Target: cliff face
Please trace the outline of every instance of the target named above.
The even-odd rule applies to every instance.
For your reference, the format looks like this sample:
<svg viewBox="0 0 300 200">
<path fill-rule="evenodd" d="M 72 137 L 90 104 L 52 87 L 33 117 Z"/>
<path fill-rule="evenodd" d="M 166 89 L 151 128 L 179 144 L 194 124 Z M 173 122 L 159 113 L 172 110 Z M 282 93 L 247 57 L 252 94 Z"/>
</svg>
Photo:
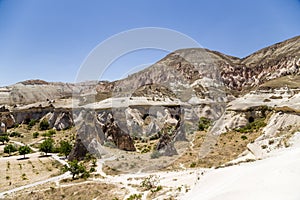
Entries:
<svg viewBox="0 0 300 200">
<path fill-rule="evenodd" d="M 188 98 L 185 96 L 195 94 L 199 97 L 210 97 L 214 96 L 212 90 L 220 90 L 225 94 L 253 88 L 273 79 L 289 75 L 299 75 L 300 57 L 300 35 L 293 38 L 258 51 L 242 59 L 226 55 L 218 52 L 205 49 L 184 49 L 175 51 L 153 65 L 146 69 L 131 75 L 128 78 L 110 83 L 103 81 L 93 81 L 82 83 L 71 84 L 67 83 L 52 83 L 39 80 L 30 80 L 22 82 L 9 86 L 0 88 L 0 105 L 24 105 L 39 102 L 44 102 L 48 100 L 65 99 L 82 96 L 81 100 L 83 104 L 92 103 L 89 98 L 94 97 L 93 100 L 99 101 L 114 96 L 130 95 L 135 94 L 142 96 L 150 96 L 140 89 L 148 85 L 153 85 L 153 87 L 160 88 L 162 95 L 168 95 L 175 96 L 180 99 Z M 185 93 L 184 90 L 190 90 L 190 94 Z M 210 88 L 208 86 L 215 86 Z"/>
<path fill-rule="evenodd" d="M 256 113 L 252 109 L 266 106 L 276 111 L 286 112 L 285 108 L 297 113 L 299 109 L 299 91 L 296 89 L 300 87 L 300 36 L 262 49 L 244 58 L 237 58 L 206 49 L 182 49 L 171 53 L 164 58 L 148 68 L 131 75 L 127 78 L 110 83 L 94 81 L 83 83 L 70 84 L 66 83 L 50 83 L 39 80 L 31 80 L 0 88 L 0 104 L 5 106 L 0 111 L 0 122 L 7 128 L 11 128 L 14 124 L 27 123 L 32 119 L 45 119 L 49 121 L 50 126 L 60 130 L 76 125 L 78 129 L 79 145 L 84 144 L 89 151 L 101 156 L 106 152 L 100 147 L 106 142 L 111 140 L 118 148 L 131 151 L 135 150 L 133 139 L 140 138 L 159 137 L 160 142 L 157 146 L 158 150 L 167 154 L 175 154 L 173 143 L 179 140 L 184 142 L 186 133 L 185 122 L 189 125 L 191 130 L 196 130 L 199 117 L 206 117 L 215 121 L 218 126 L 213 127 L 214 134 L 220 134 L 233 129 L 245 126 L 249 121 L 249 117 L 260 118 L 259 109 Z M 167 125 L 173 130 L 166 135 L 162 133 Z M 90 114 L 81 111 L 88 110 Z"/>
<path fill-rule="evenodd" d="M 86 94 L 95 93 L 95 91 L 102 91 L 110 88 L 102 87 L 110 84 L 106 82 L 101 82 L 95 81 L 80 83 L 73 84 L 69 83 L 62 83 L 58 82 L 56 83 L 39 80 L 27 80 L 29 81 L 20 82 L 16 84 L 10 86 L 2 87 L 0 89 L 0 105 L 15 106 L 26 105 L 39 102 L 43 103 L 44 102 L 54 101 L 58 99 L 68 99 L 79 94 Z"/>
</svg>

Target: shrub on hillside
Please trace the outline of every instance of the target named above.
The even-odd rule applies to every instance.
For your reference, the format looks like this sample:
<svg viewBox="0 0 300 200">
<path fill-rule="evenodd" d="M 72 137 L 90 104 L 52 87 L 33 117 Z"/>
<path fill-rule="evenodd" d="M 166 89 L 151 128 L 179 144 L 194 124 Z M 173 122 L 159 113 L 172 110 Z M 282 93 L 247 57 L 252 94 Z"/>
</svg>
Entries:
<svg viewBox="0 0 300 200">
<path fill-rule="evenodd" d="M 246 126 L 239 128 L 235 129 L 237 132 L 244 133 L 254 132 L 259 130 L 261 128 L 266 126 L 266 123 L 264 122 L 265 118 L 260 118 L 256 119 L 252 122 L 247 124 Z"/>
<path fill-rule="evenodd" d="M 42 130 L 48 130 L 49 128 L 49 124 L 47 120 L 45 119 L 44 119 L 40 122 L 39 127 L 39 129 Z"/>
<path fill-rule="evenodd" d="M 8 135 L 11 137 L 22 137 L 22 134 L 18 132 L 15 131 L 11 133 Z"/>
<path fill-rule="evenodd" d="M 33 134 L 33 138 L 37 138 L 39 135 L 39 133 L 38 132 L 34 132 Z"/>
<path fill-rule="evenodd" d="M 211 120 L 207 118 L 203 117 L 201 117 L 199 121 L 198 128 L 199 131 L 204 131 L 208 129 L 211 125 Z"/>
<path fill-rule="evenodd" d="M 34 126 L 35 126 L 38 121 L 39 120 L 33 119 L 32 118 L 28 124 L 28 128 L 29 130 Z"/>
</svg>

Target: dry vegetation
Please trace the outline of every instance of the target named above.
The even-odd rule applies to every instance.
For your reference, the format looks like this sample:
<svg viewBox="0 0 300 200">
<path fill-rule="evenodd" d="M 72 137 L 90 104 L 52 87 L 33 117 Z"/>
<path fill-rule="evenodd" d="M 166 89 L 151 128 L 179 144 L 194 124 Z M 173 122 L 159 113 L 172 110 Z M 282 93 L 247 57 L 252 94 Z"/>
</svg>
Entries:
<svg viewBox="0 0 300 200">
<path fill-rule="evenodd" d="M 10 137 L 11 140 L 14 141 L 20 142 L 24 144 L 32 146 L 36 148 L 38 148 L 40 143 L 46 138 L 46 137 L 42 135 L 48 132 L 48 130 L 42 131 L 39 130 L 37 125 L 34 126 L 29 130 L 27 125 L 20 125 L 19 127 L 10 129 L 8 133 L 16 132 L 20 133 L 22 137 Z M 56 145 L 59 144 L 60 141 L 64 140 L 72 142 L 75 140 L 76 131 L 74 126 L 73 128 L 66 130 L 58 131 L 50 137 L 54 140 L 54 141 Z M 33 137 L 33 133 L 34 133 L 37 132 L 40 134 L 35 138 Z"/>
<path fill-rule="evenodd" d="M 289 75 L 291 76 L 285 76 L 275 79 L 276 80 L 271 80 L 267 82 L 260 86 L 261 89 L 268 88 L 280 88 L 285 86 L 289 86 L 287 87 L 297 89 L 300 87 L 300 76 L 296 75 L 296 76 Z"/>
<path fill-rule="evenodd" d="M 126 189 L 121 189 L 114 185 L 110 184 L 102 183 L 97 183 L 85 182 L 83 183 L 79 183 L 71 185 L 61 185 L 57 187 L 53 184 L 50 185 L 48 184 L 43 185 L 38 188 L 33 188 L 29 191 L 23 191 L 18 193 L 14 195 L 9 196 L 7 199 L 23 200 L 26 195 L 27 200 L 28 199 L 34 200 L 45 199 L 59 200 L 62 199 L 68 200 L 85 199 L 111 200 L 123 199 L 126 193 Z"/>
<path fill-rule="evenodd" d="M 33 154 L 35 155 L 30 156 L 30 159 L 25 159 L 19 160 L 15 157 L 11 157 L 7 159 L 0 159 L 0 165 L 2 166 L 0 169 L 0 190 L 1 192 L 9 190 L 20 186 L 25 185 L 42 180 L 46 179 L 50 177 L 58 175 L 61 173 L 60 169 L 62 165 L 50 157 L 38 157 L 38 154 Z"/>
<path fill-rule="evenodd" d="M 247 149 L 247 144 L 255 140 L 259 136 L 261 135 L 261 132 L 246 133 L 244 134 L 235 131 L 231 131 L 217 136 L 208 135 L 205 131 L 199 131 L 195 133 L 194 147 L 185 152 L 182 156 L 169 166 L 167 169 L 176 169 L 181 168 L 179 164 L 183 164 L 185 168 L 204 167 L 208 167 L 219 166 L 225 163 L 237 158 L 241 153 Z M 199 152 L 204 148 L 208 149 L 208 154 L 199 155 Z"/>
<path fill-rule="evenodd" d="M 106 161 L 102 171 L 110 175 L 115 175 L 123 173 L 151 172 L 163 169 L 167 166 L 174 162 L 177 158 L 185 152 L 189 145 L 189 142 L 176 142 L 175 144 L 176 150 L 177 148 L 178 155 L 170 156 L 161 156 L 154 159 L 150 157 L 153 152 L 153 148 L 156 143 L 153 139 L 153 141 L 149 141 L 149 143 L 145 142 L 145 143 L 140 142 L 136 145 L 143 148 L 140 149 L 144 149 L 146 146 L 146 149 L 150 148 L 151 149 L 148 153 L 119 151 L 118 149 L 106 147 L 108 152 L 109 152 L 117 158 L 112 161 Z"/>
</svg>

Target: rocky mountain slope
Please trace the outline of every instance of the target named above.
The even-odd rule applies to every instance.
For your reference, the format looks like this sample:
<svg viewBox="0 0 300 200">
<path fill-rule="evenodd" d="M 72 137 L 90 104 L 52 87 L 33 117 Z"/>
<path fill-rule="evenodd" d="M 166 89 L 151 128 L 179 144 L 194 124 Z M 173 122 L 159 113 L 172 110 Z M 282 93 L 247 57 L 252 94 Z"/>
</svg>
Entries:
<svg viewBox="0 0 300 200">
<path fill-rule="evenodd" d="M 300 36 L 299 36 L 280 43 L 267 47 L 241 59 L 206 49 L 182 49 L 171 53 L 164 58 L 148 68 L 129 76 L 128 78 L 113 82 L 94 81 L 74 84 L 62 83 L 50 83 L 39 80 L 24 81 L 10 86 L 0 88 L 0 105 L 4 106 L 0 113 L 0 121 L 6 129 L 21 123 L 28 123 L 31 119 L 40 120 L 44 119 L 49 121 L 50 126 L 58 130 L 69 128 L 75 125 L 78 132 L 78 145 L 84 144 L 88 150 L 98 155 L 103 155 L 106 151 L 101 147 L 110 141 L 120 149 L 132 151 L 140 151 L 134 145 L 134 140 L 157 139 L 155 149 L 162 155 L 177 155 L 181 150 L 175 148 L 178 141 L 187 142 L 190 138 L 188 134 L 198 129 L 199 118 L 204 117 L 214 122 L 210 130 L 211 135 L 218 135 L 246 127 L 257 120 L 263 120 L 267 125 L 262 133 L 269 136 L 270 129 L 276 132 L 280 132 L 290 126 L 298 126 L 299 101 L 300 53 Z M 259 149 L 263 142 L 259 142 L 247 146 L 249 152 L 253 157 L 264 152 Z M 284 123 L 290 118 L 297 120 L 290 124 Z M 279 124 L 276 130 L 269 124 Z M 294 127 L 289 129 L 289 133 L 293 132 Z M 209 153 L 201 150 L 202 155 Z M 262 141 L 261 137 L 256 141 Z"/>
</svg>

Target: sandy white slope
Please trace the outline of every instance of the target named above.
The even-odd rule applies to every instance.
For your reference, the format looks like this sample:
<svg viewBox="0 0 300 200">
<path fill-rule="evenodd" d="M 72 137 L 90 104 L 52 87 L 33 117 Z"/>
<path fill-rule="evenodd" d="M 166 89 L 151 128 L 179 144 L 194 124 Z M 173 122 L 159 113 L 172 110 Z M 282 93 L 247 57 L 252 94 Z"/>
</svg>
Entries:
<svg viewBox="0 0 300 200">
<path fill-rule="evenodd" d="M 275 152 L 271 157 L 251 163 L 246 163 L 236 166 L 214 170 L 207 173 L 199 182 L 183 199 L 190 200 L 250 200 L 266 200 L 270 199 L 275 200 L 300 200 L 300 147 L 295 145 L 294 147 Z"/>
</svg>

